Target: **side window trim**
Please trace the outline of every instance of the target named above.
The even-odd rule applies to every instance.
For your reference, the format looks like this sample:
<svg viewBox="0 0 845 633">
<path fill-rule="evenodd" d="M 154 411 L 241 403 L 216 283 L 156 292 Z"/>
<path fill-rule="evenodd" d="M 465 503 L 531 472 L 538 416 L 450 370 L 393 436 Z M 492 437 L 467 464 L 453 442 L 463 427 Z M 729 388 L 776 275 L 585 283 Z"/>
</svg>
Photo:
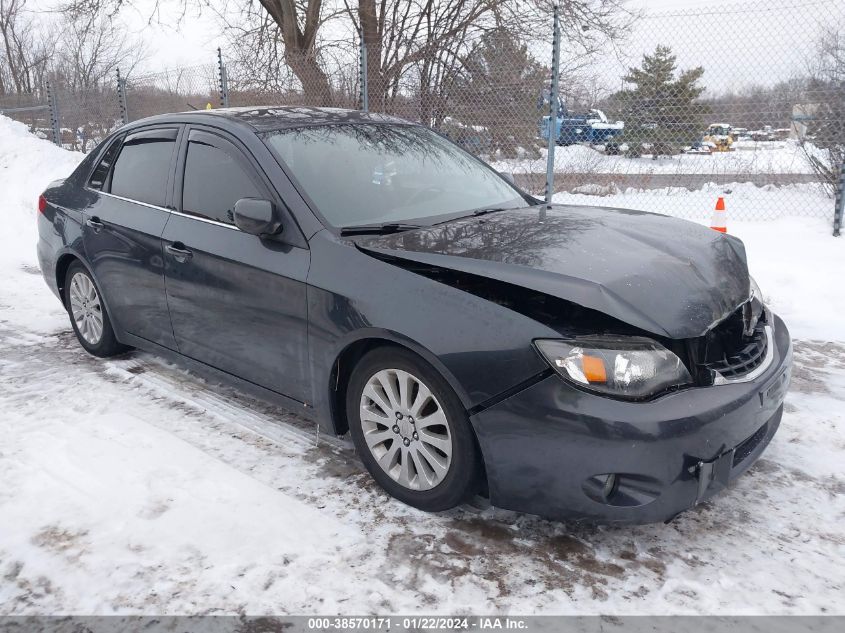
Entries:
<svg viewBox="0 0 845 633">
<path fill-rule="evenodd" d="M 167 126 L 163 127 L 146 128 L 135 132 L 130 132 L 126 137 L 124 143 L 130 143 L 139 140 L 151 139 L 168 140 L 177 140 L 179 130 L 178 126 Z"/>
</svg>

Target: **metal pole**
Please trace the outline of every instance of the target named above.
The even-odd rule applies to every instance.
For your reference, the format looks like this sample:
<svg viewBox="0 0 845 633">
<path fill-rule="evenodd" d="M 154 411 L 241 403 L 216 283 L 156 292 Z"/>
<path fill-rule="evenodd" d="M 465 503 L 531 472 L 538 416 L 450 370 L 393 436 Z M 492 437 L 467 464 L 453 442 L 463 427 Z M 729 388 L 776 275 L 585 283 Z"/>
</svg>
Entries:
<svg viewBox="0 0 845 633">
<path fill-rule="evenodd" d="M 843 219 L 843 213 L 845 213 L 845 156 L 843 156 L 843 160 L 840 169 L 840 176 L 836 194 L 833 228 L 833 236 L 839 237 Z"/>
<path fill-rule="evenodd" d="M 560 41 L 561 37 L 559 17 L 559 8 L 556 2 L 554 6 L 553 50 L 551 85 L 549 99 L 549 130 L 546 178 L 545 201 L 547 205 L 551 205 L 554 188 L 554 167 L 555 149 L 558 135 L 557 112 L 558 107 L 559 75 Z"/>
<path fill-rule="evenodd" d="M 368 83 L 367 60 L 367 49 L 363 35 L 363 31 L 359 28 L 359 43 L 360 49 L 359 53 L 360 57 L 359 64 L 359 76 L 361 109 L 365 112 L 369 112 L 368 101 Z"/>
<path fill-rule="evenodd" d="M 56 96 L 50 81 L 46 81 L 47 96 L 50 118 L 50 122 L 53 139 L 53 143 L 61 147 L 62 145 L 60 122 Z"/>
<path fill-rule="evenodd" d="M 121 120 L 124 125 L 129 122 L 126 95 L 126 82 L 125 78 L 121 78 L 119 67 L 117 70 L 116 68 L 117 80 L 117 89 L 120 113 Z"/>
<path fill-rule="evenodd" d="M 219 96 L 220 106 L 224 108 L 229 107 L 228 85 L 226 68 L 223 61 L 221 48 L 219 46 L 217 50 L 218 60 L 218 76 Z"/>
</svg>

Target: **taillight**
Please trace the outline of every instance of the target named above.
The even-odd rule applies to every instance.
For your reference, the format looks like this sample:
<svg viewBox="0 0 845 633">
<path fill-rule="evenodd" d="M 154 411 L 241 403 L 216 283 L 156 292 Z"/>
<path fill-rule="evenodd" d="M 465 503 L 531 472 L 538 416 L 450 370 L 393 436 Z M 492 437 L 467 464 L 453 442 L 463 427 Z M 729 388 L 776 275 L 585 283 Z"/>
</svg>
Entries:
<svg viewBox="0 0 845 633">
<path fill-rule="evenodd" d="M 43 214 L 45 211 L 47 207 L 47 202 L 45 197 L 43 194 L 39 196 L 38 201 L 38 211 Z"/>
</svg>

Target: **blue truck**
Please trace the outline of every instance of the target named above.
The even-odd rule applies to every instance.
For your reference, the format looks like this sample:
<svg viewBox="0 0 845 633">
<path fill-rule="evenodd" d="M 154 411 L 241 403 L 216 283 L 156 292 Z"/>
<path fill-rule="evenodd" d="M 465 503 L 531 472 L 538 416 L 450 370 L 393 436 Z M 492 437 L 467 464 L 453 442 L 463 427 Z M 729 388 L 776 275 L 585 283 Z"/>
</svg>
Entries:
<svg viewBox="0 0 845 633">
<path fill-rule="evenodd" d="M 578 143 L 595 144 L 602 144 L 621 134 L 624 129 L 624 121 L 610 122 L 601 110 L 593 109 L 583 114 L 571 114 L 562 103 L 558 110 L 556 126 L 557 145 L 570 145 Z M 541 138 L 549 141 L 550 116 L 543 116 L 539 125 L 539 134 Z"/>
</svg>

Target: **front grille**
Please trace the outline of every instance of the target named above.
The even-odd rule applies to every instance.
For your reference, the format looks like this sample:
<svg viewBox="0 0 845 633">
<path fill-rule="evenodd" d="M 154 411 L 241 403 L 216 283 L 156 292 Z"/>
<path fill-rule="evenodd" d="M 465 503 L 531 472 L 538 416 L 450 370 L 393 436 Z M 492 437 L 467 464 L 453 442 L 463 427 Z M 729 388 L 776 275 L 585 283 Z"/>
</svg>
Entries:
<svg viewBox="0 0 845 633">
<path fill-rule="evenodd" d="M 708 368 L 716 371 L 726 379 L 737 378 L 757 368 L 765 359 L 768 349 L 768 338 L 766 334 L 764 324 L 758 323 L 752 335 L 741 349 L 732 353 L 724 351 L 720 359 L 705 364 Z"/>
<path fill-rule="evenodd" d="M 707 370 L 713 370 L 726 380 L 738 379 L 760 366 L 767 357 L 769 342 L 766 327 L 765 317 L 758 320 L 750 336 L 746 336 L 743 330 L 742 308 L 740 309 L 713 330 L 707 334 L 702 362 L 698 366 Z"/>
</svg>

